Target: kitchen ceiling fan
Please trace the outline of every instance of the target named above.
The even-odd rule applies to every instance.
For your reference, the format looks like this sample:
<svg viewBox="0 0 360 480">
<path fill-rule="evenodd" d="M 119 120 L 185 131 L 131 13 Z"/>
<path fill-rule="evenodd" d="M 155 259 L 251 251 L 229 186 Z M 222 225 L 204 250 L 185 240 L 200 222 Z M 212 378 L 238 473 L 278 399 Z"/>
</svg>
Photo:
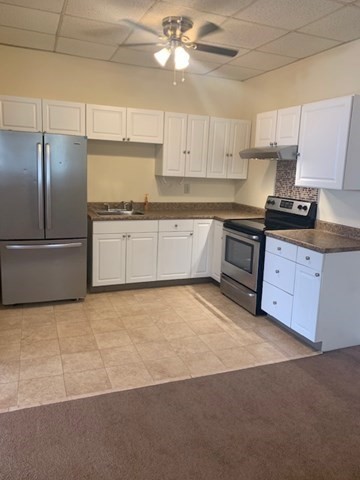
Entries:
<svg viewBox="0 0 360 480">
<path fill-rule="evenodd" d="M 192 40 L 186 35 L 193 27 L 193 22 L 189 17 L 181 16 L 167 16 L 162 21 L 162 26 L 163 32 L 160 36 L 157 31 L 152 28 L 125 18 L 123 21 L 133 28 L 139 29 L 155 35 L 159 38 L 159 42 L 123 44 L 124 47 L 130 47 L 152 45 L 161 45 L 163 48 L 154 54 L 155 58 L 160 65 L 164 67 L 172 54 L 174 58 L 174 70 L 184 70 L 189 64 L 190 55 L 187 50 L 196 50 L 203 52 L 231 57 L 237 56 L 238 50 L 201 43 L 198 41 L 211 33 L 223 30 L 212 22 L 206 22 L 196 31 L 194 40 Z"/>
</svg>

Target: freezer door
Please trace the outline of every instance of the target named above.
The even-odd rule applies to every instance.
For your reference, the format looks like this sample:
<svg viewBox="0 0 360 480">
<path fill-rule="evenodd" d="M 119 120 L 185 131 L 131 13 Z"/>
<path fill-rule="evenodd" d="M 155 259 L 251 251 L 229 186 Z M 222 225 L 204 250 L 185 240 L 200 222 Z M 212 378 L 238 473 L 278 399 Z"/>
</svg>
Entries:
<svg viewBox="0 0 360 480">
<path fill-rule="evenodd" d="M 44 139 L 44 173 L 45 195 L 45 238 L 50 239 L 66 239 L 87 237 L 87 141 L 85 137 L 45 134 Z"/>
<path fill-rule="evenodd" d="M 83 298 L 86 294 L 86 239 L 75 239 L 70 241 L 64 241 L 12 242 L 2 243 L 0 248 L 1 262 L 2 303 L 6 305 Z"/>
<path fill-rule="evenodd" d="M 42 134 L 24 132 L 0 131 L 0 240 L 15 239 L 21 240 L 28 239 L 39 239 L 44 238 L 43 182 L 42 152 L 43 144 Z"/>
</svg>

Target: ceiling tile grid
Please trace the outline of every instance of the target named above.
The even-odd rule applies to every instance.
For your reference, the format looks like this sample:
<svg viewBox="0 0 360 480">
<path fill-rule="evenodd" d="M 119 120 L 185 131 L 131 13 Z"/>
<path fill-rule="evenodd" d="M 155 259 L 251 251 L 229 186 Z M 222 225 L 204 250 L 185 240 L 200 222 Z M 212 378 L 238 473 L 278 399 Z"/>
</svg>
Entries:
<svg viewBox="0 0 360 480">
<path fill-rule="evenodd" d="M 188 16 L 193 22 L 193 27 L 186 34 L 190 41 L 197 41 L 198 30 L 205 22 L 211 22 L 219 26 L 219 30 L 211 33 L 199 40 L 201 44 L 235 49 L 239 52 L 233 57 L 188 49 L 191 57 L 188 73 L 242 81 L 282 67 L 293 62 L 360 38 L 360 0 L 222 0 L 130 0 L 17 0 L 0 0 L 0 44 L 27 48 L 150 68 L 161 68 L 152 55 L 167 43 L 162 34 L 162 18 L 169 16 Z M 134 27 L 130 21 L 147 26 L 147 31 Z M 166 69 L 173 68 L 170 63 Z"/>
</svg>

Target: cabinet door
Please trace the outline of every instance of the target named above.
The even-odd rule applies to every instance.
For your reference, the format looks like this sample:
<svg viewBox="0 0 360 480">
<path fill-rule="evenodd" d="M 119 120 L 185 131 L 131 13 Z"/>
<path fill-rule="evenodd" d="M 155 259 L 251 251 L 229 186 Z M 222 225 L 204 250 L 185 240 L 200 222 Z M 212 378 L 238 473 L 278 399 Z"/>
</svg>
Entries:
<svg viewBox="0 0 360 480">
<path fill-rule="evenodd" d="M 212 268 L 211 275 L 216 281 L 220 282 L 221 268 L 222 249 L 223 229 L 223 223 L 219 221 L 214 221 L 213 226 L 213 238 L 212 261 Z"/>
<path fill-rule="evenodd" d="M 126 264 L 126 283 L 131 283 L 152 281 L 156 281 L 157 253 L 157 249 L 158 233 L 131 233 L 127 235 Z"/>
<path fill-rule="evenodd" d="M 126 243 L 126 234 L 103 234 L 101 235 L 93 235 L 93 255 L 92 278 L 92 286 L 113 285 L 125 283 L 125 265 Z"/>
<path fill-rule="evenodd" d="M 291 325 L 291 328 L 302 335 L 306 338 L 314 342 L 318 341 L 317 336 L 317 322 L 319 301 L 321 280 L 321 276 L 320 272 L 302 265 L 297 264 L 296 269 L 294 290 L 293 309 Z"/>
<path fill-rule="evenodd" d="M 164 128 L 164 111 L 155 110 L 139 109 L 127 108 L 127 141 L 144 143 L 163 144 Z"/>
<path fill-rule="evenodd" d="M 42 99 L 21 97 L 5 96 L 0 96 L 0 129 L 7 130 L 23 131 L 38 132 L 42 132 L 42 123 L 41 100 Z"/>
<path fill-rule="evenodd" d="M 301 110 L 301 106 L 296 106 L 294 107 L 286 108 L 278 110 L 277 117 L 276 135 L 275 140 L 278 145 L 298 145 L 299 134 L 300 120 Z"/>
<path fill-rule="evenodd" d="M 119 141 L 126 141 L 126 108 L 86 104 L 86 132 L 89 139 L 97 139 Z"/>
<path fill-rule="evenodd" d="M 207 178 L 226 178 L 227 174 L 227 165 L 228 151 L 231 123 L 228 119 L 211 117 L 210 120 L 209 145 L 209 149 L 207 169 Z"/>
<path fill-rule="evenodd" d="M 268 146 L 275 141 L 276 136 L 276 132 L 277 110 L 274 111 L 264 112 L 257 115 L 256 120 L 255 145 L 255 147 L 259 147 Z"/>
<path fill-rule="evenodd" d="M 194 230 L 192 252 L 192 261 L 191 276 L 192 278 L 201 277 L 209 277 L 211 273 L 211 263 L 212 241 L 212 225 L 213 221 L 209 219 L 203 220 L 194 220 Z"/>
<path fill-rule="evenodd" d="M 192 236 L 192 232 L 160 232 L 159 235 L 158 262 L 157 280 L 165 280 L 186 278 L 190 278 L 191 266 Z"/>
<path fill-rule="evenodd" d="M 45 132 L 50 133 L 85 136 L 85 104 L 81 103 L 66 102 L 51 100 L 43 100 L 43 128 Z"/>
<path fill-rule="evenodd" d="M 349 127 L 353 97 L 349 96 L 304 105 L 302 109 L 299 140 L 299 157 L 297 161 L 296 176 L 296 185 L 301 186 L 336 189 L 341 189 L 343 184 Z"/>
<path fill-rule="evenodd" d="M 190 177 L 206 177 L 206 169 L 208 149 L 209 123 L 209 116 L 193 115 L 188 115 L 187 124 L 187 139 L 185 172 L 185 176 Z"/>
<path fill-rule="evenodd" d="M 161 162 L 161 168 L 158 168 L 157 173 L 166 176 L 177 176 L 184 177 L 185 173 L 186 141 L 186 135 L 187 115 L 179 113 L 165 112 L 164 143 L 162 150 L 162 156 L 159 161 Z"/>
<path fill-rule="evenodd" d="M 238 179 L 247 179 L 248 164 L 248 160 L 240 158 L 239 152 L 244 149 L 249 147 L 250 139 L 251 122 L 243 120 L 231 120 L 231 127 L 228 154 L 229 154 L 227 172 L 227 178 Z"/>
</svg>

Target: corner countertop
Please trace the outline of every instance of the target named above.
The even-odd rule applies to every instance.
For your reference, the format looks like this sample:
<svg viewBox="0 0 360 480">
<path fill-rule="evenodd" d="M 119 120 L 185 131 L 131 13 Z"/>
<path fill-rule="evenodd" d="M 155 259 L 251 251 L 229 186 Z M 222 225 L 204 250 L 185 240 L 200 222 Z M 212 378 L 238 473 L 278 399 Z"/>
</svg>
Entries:
<svg viewBox="0 0 360 480">
<path fill-rule="evenodd" d="M 322 253 L 332 253 L 354 251 L 360 251 L 360 240 L 353 238 L 340 235 L 317 229 L 302 229 L 300 230 L 288 230 L 266 231 L 266 235 L 274 238 L 294 244 L 298 246 Z"/>
<path fill-rule="evenodd" d="M 100 215 L 96 213 L 96 208 L 92 206 L 88 206 L 88 216 L 91 221 L 117 221 L 150 220 L 189 219 L 214 219 L 220 221 L 224 221 L 228 219 L 235 219 L 256 218 L 264 216 L 264 210 L 253 207 L 238 205 L 232 206 L 226 203 L 223 208 L 221 204 L 211 205 L 207 206 L 203 204 L 193 204 L 190 209 L 188 205 L 184 208 L 180 203 L 169 208 L 163 208 L 149 209 L 142 215 L 126 216 L 128 215 Z"/>
</svg>

